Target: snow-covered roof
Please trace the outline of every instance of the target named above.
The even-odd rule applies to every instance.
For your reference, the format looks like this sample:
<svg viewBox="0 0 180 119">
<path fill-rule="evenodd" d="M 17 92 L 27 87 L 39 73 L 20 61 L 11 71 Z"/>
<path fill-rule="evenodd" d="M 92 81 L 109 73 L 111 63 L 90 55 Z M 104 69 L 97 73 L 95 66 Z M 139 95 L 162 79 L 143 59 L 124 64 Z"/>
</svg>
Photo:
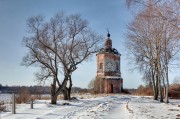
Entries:
<svg viewBox="0 0 180 119">
<path fill-rule="evenodd" d="M 106 76 L 103 78 L 110 79 L 120 79 L 122 77 L 116 76 Z"/>
</svg>

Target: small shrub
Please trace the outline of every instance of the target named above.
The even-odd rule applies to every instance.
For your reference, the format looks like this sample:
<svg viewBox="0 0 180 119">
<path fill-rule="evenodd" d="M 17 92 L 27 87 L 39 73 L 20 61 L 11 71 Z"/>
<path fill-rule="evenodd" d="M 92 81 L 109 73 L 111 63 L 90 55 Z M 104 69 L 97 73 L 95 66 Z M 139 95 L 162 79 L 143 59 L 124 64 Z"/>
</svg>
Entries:
<svg viewBox="0 0 180 119">
<path fill-rule="evenodd" d="M 124 89 L 123 88 L 122 93 L 127 94 L 132 94 L 127 90 L 129 89 Z"/>
<path fill-rule="evenodd" d="M 170 84 L 169 91 L 169 97 L 173 98 L 174 99 L 180 99 L 180 84 L 172 84 L 171 86 Z"/>
<path fill-rule="evenodd" d="M 16 98 L 16 103 L 20 104 L 21 103 L 28 103 L 26 102 L 30 101 L 31 97 L 30 91 L 25 88 L 23 88 L 19 90 L 18 93 L 18 94 Z"/>
<path fill-rule="evenodd" d="M 6 111 L 6 107 L 4 101 L 1 101 L 0 104 L 0 112 L 5 112 Z"/>
<path fill-rule="evenodd" d="M 33 93 L 35 98 L 39 100 L 43 99 L 42 98 L 43 90 L 41 86 L 37 86 L 34 91 L 35 92 L 30 92 Z"/>
<path fill-rule="evenodd" d="M 40 94 L 36 94 L 35 93 L 34 98 L 40 100 L 42 99 L 42 95 Z"/>
<path fill-rule="evenodd" d="M 140 85 L 137 90 L 136 89 L 135 95 L 148 96 L 153 96 L 153 89 L 150 87 L 149 86 L 145 87 L 141 85 Z"/>
</svg>

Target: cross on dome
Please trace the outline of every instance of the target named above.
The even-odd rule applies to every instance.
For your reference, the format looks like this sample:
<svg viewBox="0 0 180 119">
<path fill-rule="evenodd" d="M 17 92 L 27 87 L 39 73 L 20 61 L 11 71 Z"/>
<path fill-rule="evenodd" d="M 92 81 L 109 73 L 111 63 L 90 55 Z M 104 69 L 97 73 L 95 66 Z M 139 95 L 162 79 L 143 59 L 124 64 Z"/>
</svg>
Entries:
<svg viewBox="0 0 180 119">
<path fill-rule="evenodd" d="M 106 49 L 111 49 L 112 47 L 112 40 L 110 38 L 110 34 L 108 30 L 107 29 L 108 33 L 107 35 L 108 39 L 107 37 L 105 44 Z"/>
<path fill-rule="evenodd" d="M 108 32 L 107 37 L 110 38 L 110 34 L 108 28 L 107 30 Z"/>
</svg>

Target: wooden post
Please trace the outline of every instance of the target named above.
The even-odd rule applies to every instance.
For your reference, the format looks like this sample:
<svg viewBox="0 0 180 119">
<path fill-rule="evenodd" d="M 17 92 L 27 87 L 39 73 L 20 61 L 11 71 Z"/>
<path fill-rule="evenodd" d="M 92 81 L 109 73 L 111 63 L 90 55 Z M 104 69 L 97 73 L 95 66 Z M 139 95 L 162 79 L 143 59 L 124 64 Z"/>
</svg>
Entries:
<svg viewBox="0 0 180 119">
<path fill-rule="evenodd" d="M 102 89 L 101 84 L 101 77 L 100 80 L 100 95 L 101 93 L 101 87 Z"/>
<path fill-rule="evenodd" d="M 31 99 L 31 109 L 33 109 L 33 99 Z"/>
<path fill-rule="evenodd" d="M 16 114 L 16 110 L 15 99 L 15 94 L 13 92 L 12 97 L 12 114 Z"/>
</svg>

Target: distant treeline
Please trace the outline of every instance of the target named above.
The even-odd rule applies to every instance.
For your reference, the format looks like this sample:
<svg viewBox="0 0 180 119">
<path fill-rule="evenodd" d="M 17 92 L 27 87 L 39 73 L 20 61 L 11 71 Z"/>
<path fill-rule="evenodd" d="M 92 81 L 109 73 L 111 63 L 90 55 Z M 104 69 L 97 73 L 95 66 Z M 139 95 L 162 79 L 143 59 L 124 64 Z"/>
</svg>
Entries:
<svg viewBox="0 0 180 119">
<path fill-rule="evenodd" d="M 51 91 L 49 86 L 37 86 L 39 85 L 31 86 L 7 86 L 9 85 L 3 86 L 1 83 L 0 85 L 0 93 L 17 93 L 21 90 L 27 90 L 32 94 L 38 94 L 36 93 L 41 94 L 50 94 L 50 90 Z M 88 89 L 84 89 L 79 87 L 72 87 L 72 93 L 83 92 L 88 92 Z"/>
</svg>

